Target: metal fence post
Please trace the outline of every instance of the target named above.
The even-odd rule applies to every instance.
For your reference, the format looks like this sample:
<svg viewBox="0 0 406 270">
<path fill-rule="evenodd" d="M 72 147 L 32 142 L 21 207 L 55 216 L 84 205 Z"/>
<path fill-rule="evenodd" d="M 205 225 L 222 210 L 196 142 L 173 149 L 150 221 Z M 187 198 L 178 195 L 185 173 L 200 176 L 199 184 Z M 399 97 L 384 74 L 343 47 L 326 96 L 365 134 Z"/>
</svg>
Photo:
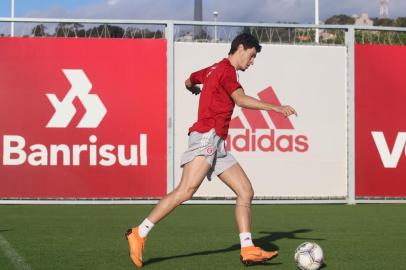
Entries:
<svg viewBox="0 0 406 270">
<path fill-rule="evenodd" d="M 174 22 L 167 22 L 165 30 L 165 37 L 167 41 L 167 193 L 171 192 L 174 188 Z"/>
<path fill-rule="evenodd" d="M 347 83 L 348 87 L 347 94 L 347 125 L 348 123 L 347 132 L 347 158 L 348 156 L 347 165 L 347 171 L 348 191 L 347 203 L 351 205 L 356 204 L 355 197 L 355 31 L 354 27 L 349 27 L 346 33 L 347 59 Z"/>
<path fill-rule="evenodd" d="M 11 0 L 11 18 L 14 19 L 15 15 L 15 9 L 14 0 Z M 12 37 L 14 37 L 14 22 L 15 21 L 11 22 L 10 35 Z"/>
</svg>

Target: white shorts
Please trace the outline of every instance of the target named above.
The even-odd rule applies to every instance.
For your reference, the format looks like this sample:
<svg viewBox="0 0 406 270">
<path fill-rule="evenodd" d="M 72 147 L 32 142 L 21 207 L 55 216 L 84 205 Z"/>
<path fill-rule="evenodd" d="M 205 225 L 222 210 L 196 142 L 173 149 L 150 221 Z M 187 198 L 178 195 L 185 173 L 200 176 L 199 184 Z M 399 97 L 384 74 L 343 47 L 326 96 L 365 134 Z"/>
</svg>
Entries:
<svg viewBox="0 0 406 270">
<path fill-rule="evenodd" d="M 207 175 L 208 180 L 211 180 L 213 172 L 217 176 L 238 162 L 236 160 L 230 153 L 228 153 L 225 147 L 225 141 L 220 137 L 216 134 L 214 129 L 209 130 L 211 131 L 205 133 L 193 132 L 189 135 L 188 149 L 183 153 L 181 160 L 181 167 L 191 161 L 197 156 L 205 156 L 207 160 L 211 167 Z"/>
</svg>

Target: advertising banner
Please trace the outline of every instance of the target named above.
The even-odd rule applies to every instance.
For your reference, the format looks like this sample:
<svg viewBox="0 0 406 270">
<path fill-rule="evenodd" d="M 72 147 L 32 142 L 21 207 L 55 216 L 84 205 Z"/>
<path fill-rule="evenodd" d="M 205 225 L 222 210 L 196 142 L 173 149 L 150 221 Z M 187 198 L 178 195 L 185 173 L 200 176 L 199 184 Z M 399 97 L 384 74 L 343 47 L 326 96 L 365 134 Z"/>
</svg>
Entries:
<svg viewBox="0 0 406 270">
<path fill-rule="evenodd" d="M 404 104 L 406 100 L 406 78 L 404 74 L 404 69 L 406 65 L 406 46 L 357 45 L 355 51 L 356 61 L 355 78 L 356 86 L 355 90 L 356 138 L 355 158 L 356 162 L 356 196 L 369 197 L 406 197 L 406 108 Z"/>
<path fill-rule="evenodd" d="M 236 107 L 231 122 L 227 143 L 227 147 L 243 167 L 251 181 L 257 198 L 341 198 L 347 196 L 346 119 L 346 48 L 329 46 L 264 45 L 262 50 L 257 56 L 253 66 L 244 72 L 238 71 L 239 81 L 248 95 L 275 104 L 292 105 L 298 113 L 298 117 L 285 118 L 273 112 L 249 110 Z M 227 56 L 231 44 L 206 44 L 177 42 L 175 48 L 175 181 L 179 182 L 181 176 L 180 159 L 183 152 L 187 149 L 188 129 L 197 119 L 198 101 L 199 97 L 191 94 L 184 88 L 184 82 L 192 72 L 214 64 Z M 205 180 L 195 197 L 226 197 L 235 195 L 216 177 L 210 182 Z"/>
<path fill-rule="evenodd" d="M 166 193 L 166 141 L 166 40 L 94 39 L 24 38 L 1 38 L 0 43 L 0 147 L 1 154 L 0 175 L 0 198 L 121 198 L 160 197 Z"/>
</svg>

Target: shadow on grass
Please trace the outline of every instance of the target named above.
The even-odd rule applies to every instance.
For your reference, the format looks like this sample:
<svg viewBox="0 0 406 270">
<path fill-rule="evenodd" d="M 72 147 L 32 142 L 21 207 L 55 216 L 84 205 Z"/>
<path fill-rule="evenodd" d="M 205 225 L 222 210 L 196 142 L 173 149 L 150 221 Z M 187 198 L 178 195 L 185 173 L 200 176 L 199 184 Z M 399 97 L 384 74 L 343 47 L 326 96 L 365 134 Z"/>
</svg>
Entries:
<svg viewBox="0 0 406 270">
<path fill-rule="evenodd" d="M 259 246 L 265 249 L 266 250 L 279 250 L 279 247 L 274 244 L 273 242 L 281 239 L 294 239 L 308 241 L 321 241 L 325 239 L 311 238 L 307 238 L 295 236 L 297 235 L 295 234 L 306 233 L 313 231 L 309 229 L 299 229 L 289 232 L 268 232 L 262 231 L 258 233 L 263 234 L 265 235 L 259 238 L 255 239 L 254 238 L 254 243 Z"/>
<path fill-rule="evenodd" d="M 295 235 L 301 233 L 306 233 L 312 231 L 308 229 L 299 229 L 294 231 L 284 232 L 259 232 L 264 235 L 259 238 L 254 239 L 254 243 L 262 248 L 266 250 L 279 250 L 278 246 L 273 243 L 276 241 L 282 239 L 290 239 L 313 240 L 325 240 L 323 239 L 316 239 L 302 238 Z M 230 252 L 240 250 L 240 244 L 236 244 L 225 248 L 195 252 L 184 254 L 172 256 L 151 258 L 145 261 L 144 264 L 145 265 L 165 261 L 167 260 L 181 258 L 197 256 L 202 256 L 214 254 Z M 283 263 L 273 263 L 267 262 L 267 263 L 257 265 L 255 266 L 260 266 L 279 265 Z"/>
</svg>

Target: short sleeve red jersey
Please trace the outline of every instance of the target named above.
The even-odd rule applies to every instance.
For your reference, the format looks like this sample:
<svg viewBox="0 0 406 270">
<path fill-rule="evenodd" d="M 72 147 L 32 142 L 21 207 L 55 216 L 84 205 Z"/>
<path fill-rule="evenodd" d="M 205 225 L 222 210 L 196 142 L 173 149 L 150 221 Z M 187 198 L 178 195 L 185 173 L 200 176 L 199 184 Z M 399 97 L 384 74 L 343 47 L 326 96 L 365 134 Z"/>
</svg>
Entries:
<svg viewBox="0 0 406 270">
<path fill-rule="evenodd" d="M 242 87 L 238 81 L 236 69 L 231 64 L 227 58 L 224 58 L 223 60 L 211 66 L 193 73 L 189 76 L 192 84 L 203 84 L 203 86 L 199 102 L 198 119 L 189 130 L 189 133 L 195 131 L 203 133 L 215 128 L 216 134 L 226 140 L 228 133 L 229 125 L 235 104 L 231 96 L 234 91 Z"/>
</svg>

